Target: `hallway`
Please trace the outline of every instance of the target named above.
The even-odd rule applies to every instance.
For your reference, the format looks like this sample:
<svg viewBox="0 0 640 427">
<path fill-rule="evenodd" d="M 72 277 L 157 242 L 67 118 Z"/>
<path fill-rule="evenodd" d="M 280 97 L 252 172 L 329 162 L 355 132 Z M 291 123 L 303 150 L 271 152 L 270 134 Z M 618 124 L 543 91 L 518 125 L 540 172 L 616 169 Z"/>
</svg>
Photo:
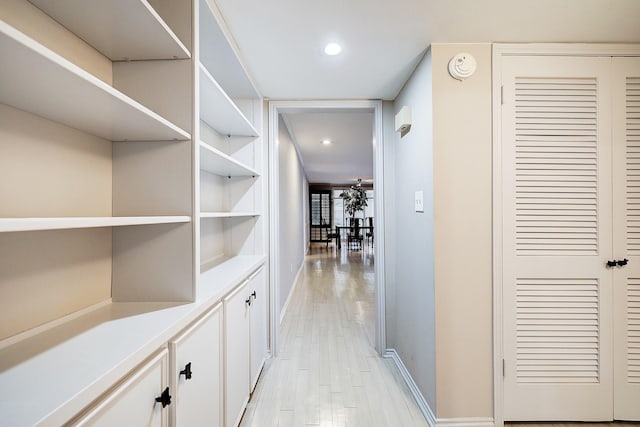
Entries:
<svg viewBox="0 0 640 427">
<path fill-rule="evenodd" d="M 267 362 L 252 398 L 247 407 L 241 426 L 267 427 L 272 426 L 381 426 L 428 426 L 392 362 L 378 357 L 373 347 L 374 332 L 375 298 L 374 258 L 372 250 L 348 251 L 344 248 L 338 257 L 331 247 L 327 250 L 324 245 L 312 246 L 306 258 L 304 268 L 282 323 L 280 336 L 281 350 L 279 356 Z"/>
</svg>

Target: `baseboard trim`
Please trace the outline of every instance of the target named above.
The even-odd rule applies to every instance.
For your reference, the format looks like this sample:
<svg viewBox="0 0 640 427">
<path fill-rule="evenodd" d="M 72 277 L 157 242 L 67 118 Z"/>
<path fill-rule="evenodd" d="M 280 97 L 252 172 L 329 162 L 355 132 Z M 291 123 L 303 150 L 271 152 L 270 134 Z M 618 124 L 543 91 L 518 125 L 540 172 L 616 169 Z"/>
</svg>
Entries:
<svg viewBox="0 0 640 427">
<path fill-rule="evenodd" d="M 304 259 L 298 270 L 294 279 L 293 284 L 288 295 L 286 300 L 280 313 L 279 324 L 282 324 L 285 315 L 293 295 L 295 290 L 297 286 L 301 275 L 304 268 Z"/>
<path fill-rule="evenodd" d="M 431 427 L 495 427 L 495 423 L 493 418 L 486 418 L 482 417 L 472 418 L 436 418 L 433 411 L 419 389 L 405 365 L 395 349 L 387 349 L 383 357 L 390 359 L 394 362 L 410 391 L 423 415 Z"/>
<path fill-rule="evenodd" d="M 469 418 L 441 418 L 437 419 L 437 426 L 440 427 L 495 427 L 494 418 L 485 418 L 481 417 L 473 418 Z"/>
<path fill-rule="evenodd" d="M 387 349 L 383 357 L 390 359 L 394 362 L 415 400 L 420 410 L 430 426 L 431 427 L 437 427 L 437 421 L 433 412 L 428 403 L 424 397 L 395 349 Z"/>
</svg>

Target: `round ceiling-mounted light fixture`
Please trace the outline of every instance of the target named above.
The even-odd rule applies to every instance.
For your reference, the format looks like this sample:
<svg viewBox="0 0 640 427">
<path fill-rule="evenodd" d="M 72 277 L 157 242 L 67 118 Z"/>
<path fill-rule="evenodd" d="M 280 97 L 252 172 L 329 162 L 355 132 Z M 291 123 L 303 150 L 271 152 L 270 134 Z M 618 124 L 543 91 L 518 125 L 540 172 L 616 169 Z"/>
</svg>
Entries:
<svg viewBox="0 0 640 427">
<path fill-rule="evenodd" d="M 342 49 L 340 45 L 336 43 L 330 43 L 325 46 L 324 50 L 325 54 L 330 55 L 328 56 L 333 56 L 337 55 L 341 53 Z"/>
<path fill-rule="evenodd" d="M 477 64 L 475 58 L 471 54 L 467 53 L 459 53 L 453 57 L 450 61 L 448 65 L 448 69 L 451 76 L 455 79 L 462 81 L 474 74 L 476 70 Z"/>
</svg>

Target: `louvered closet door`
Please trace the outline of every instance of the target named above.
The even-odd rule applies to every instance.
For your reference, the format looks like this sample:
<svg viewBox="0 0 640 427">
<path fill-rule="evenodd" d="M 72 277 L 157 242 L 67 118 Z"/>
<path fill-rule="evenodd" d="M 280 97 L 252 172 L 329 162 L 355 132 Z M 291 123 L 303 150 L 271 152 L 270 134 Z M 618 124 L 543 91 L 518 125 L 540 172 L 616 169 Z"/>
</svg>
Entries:
<svg viewBox="0 0 640 427">
<path fill-rule="evenodd" d="M 640 58 L 614 58 L 612 75 L 613 137 L 614 165 L 620 165 L 614 168 L 614 254 L 615 259 L 629 260 L 626 265 L 615 268 L 613 273 L 614 301 L 614 418 L 622 420 L 640 420 Z"/>
<path fill-rule="evenodd" d="M 502 78 L 504 102 L 502 108 L 503 238 L 503 324 L 505 367 L 504 390 L 504 420 L 611 420 L 613 415 L 611 273 L 605 266 L 612 252 L 611 151 L 609 92 L 610 58 L 511 57 L 505 59 Z"/>
</svg>

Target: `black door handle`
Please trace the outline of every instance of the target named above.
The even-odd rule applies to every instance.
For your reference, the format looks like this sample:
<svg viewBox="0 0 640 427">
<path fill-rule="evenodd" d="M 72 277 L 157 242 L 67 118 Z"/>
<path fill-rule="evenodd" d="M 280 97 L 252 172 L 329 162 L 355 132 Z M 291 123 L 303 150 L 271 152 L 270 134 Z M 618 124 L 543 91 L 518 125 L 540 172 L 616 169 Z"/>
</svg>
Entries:
<svg viewBox="0 0 640 427">
<path fill-rule="evenodd" d="M 163 408 L 171 404 L 171 397 L 169 389 L 169 387 L 165 388 L 165 389 L 160 396 L 155 398 L 155 402 L 161 403 Z"/>
<path fill-rule="evenodd" d="M 180 370 L 179 375 L 185 375 L 185 379 L 189 381 L 192 377 L 191 362 L 190 362 L 186 364 L 184 370 L 181 371 Z"/>
<path fill-rule="evenodd" d="M 618 261 L 614 260 L 610 260 L 608 261 L 607 262 L 607 267 L 615 267 L 617 265 Z"/>
<path fill-rule="evenodd" d="M 252 296 L 254 300 L 255 299 L 257 298 L 256 291 L 254 290 L 251 295 L 251 298 Z"/>
<path fill-rule="evenodd" d="M 626 259 L 620 260 L 618 260 L 617 263 L 618 266 L 623 266 L 627 265 L 627 264 L 629 260 L 625 258 Z"/>
<path fill-rule="evenodd" d="M 245 302 L 249 307 L 251 304 L 251 297 L 249 297 L 249 298 L 245 300 Z"/>
</svg>

